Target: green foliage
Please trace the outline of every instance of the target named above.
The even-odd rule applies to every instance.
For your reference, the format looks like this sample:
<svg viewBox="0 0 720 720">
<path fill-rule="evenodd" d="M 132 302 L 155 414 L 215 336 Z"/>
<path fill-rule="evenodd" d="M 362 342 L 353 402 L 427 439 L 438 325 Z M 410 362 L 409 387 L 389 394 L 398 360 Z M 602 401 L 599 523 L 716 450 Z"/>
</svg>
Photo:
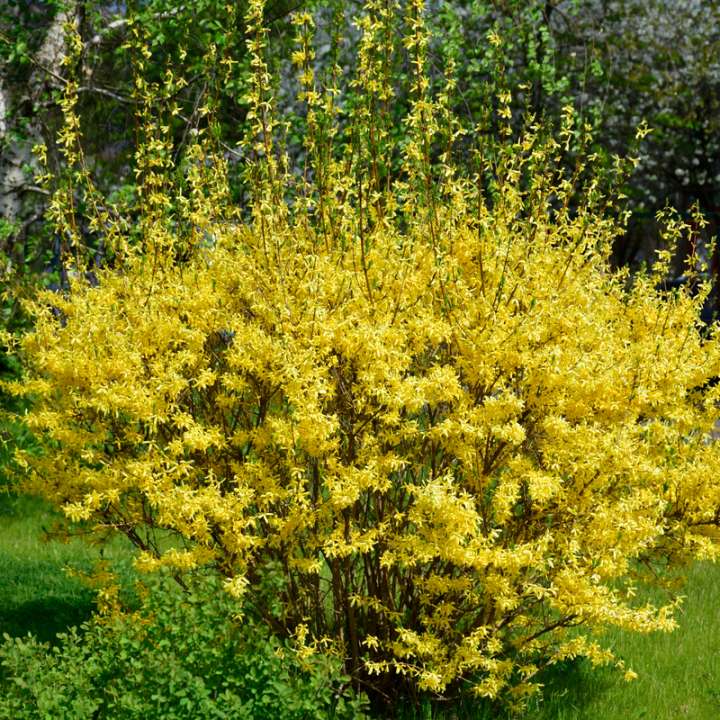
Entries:
<svg viewBox="0 0 720 720">
<path fill-rule="evenodd" d="M 438 12 L 431 17 L 437 55 L 441 59 L 453 58 L 457 65 L 459 91 L 457 109 L 459 113 L 470 117 L 476 123 L 486 119 L 486 107 L 497 95 L 498 91 L 509 88 L 520 93 L 519 107 L 529 109 L 533 114 L 557 117 L 563 105 L 570 101 L 568 72 L 572 69 L 568 58 L 561 54 L 563 36 L 555 21 L 556 4 L 540 0 L 511 0 L 501 3 L 484 0 L 461 0 L 439 4 Z M 566 10 L 572 12 L 575 3 L 570 3 Z"/>
<path fill-rule="evenodd" d="M 17 448 L 32 452 L 36 445 L 34 438 L 27 428 L 18 417 L 27 406 L 26 402 L 21 401 L 6 394 L 0 388 L 0 493 L 10 484 L 10 475 L 19 470 L 14 462 L 14 454 Z M 21 374 L 21 369 L 17 359 L 11 354 L 7 354 L 0 344 L 0 382 L 19 378 Z"/>
<path fill-rule="evenodd" d="M 196 578 L 188 592 L 182 591 L 173 580 L 166 578 L 149 586 L 139 610 L 112 618 L 99 617 L 58 637 L 60 644 L 53 648 L 32 638 L 6 638 L 0 650 L 0 718 L 18 720 L 45 718 L 72 720 L 99 718 L 131 720 L 214 719 L 346 720 L 363 718 L 363 700 L 352 695 L 341 672 L 339 660 L 320 655 L 298 659 L 290 645 L 271 636 L 262 624 L 238 615 L 242 610 L 212 579 Z"/>
</svg>

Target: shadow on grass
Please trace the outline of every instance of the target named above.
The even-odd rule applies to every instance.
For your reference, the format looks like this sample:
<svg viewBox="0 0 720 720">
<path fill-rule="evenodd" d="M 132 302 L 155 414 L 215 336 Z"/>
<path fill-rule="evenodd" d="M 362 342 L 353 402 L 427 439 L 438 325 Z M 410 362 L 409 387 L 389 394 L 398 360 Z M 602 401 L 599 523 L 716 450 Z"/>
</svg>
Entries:
<svg viewBox="0 0 720 720">
<path fill-rule="evenodd" d="M 372 716 L 385 720 L 389 717 L 399 720 L 578 720 L 587 718 L 587 708 L 612 685 L 613 679 L 611 674 L 592 669 L 588 660 L 577 659 L 550 666 L 535 679 L 544 685 L 542 696 L 531 699 L 528 708 L 521 713 L 513 715 L 496 703 L 473 697 L 469 694 L 450 700 L 433 700 L 427 697 L 415 703 L 409 700 L 399 703 L 393 715 L 379 713 Z"/>
<path fill-rule="evenodd" d="M 89 573 L 101 555 L 101 550 L 77 539 L 67 542 L 47 539 L 47 529 L 54 525 L 59 515 L 49 504 L 37 498 L 0 492 L 0 641 L 4 632 L 13 637 L 26 636 L 29 632 L 42 641 L 55 641 L 57 634 L 88 620 L 95 608 L 95 591 L 67 569 Z M 126 549 L 116 543 L 109 550 L 109 554 L 129 585 L 131 558 Z"/>
<path fill-rule="evenodd" d="M 42 599 L 26 602 L 16 606 L 5 607 L 0 609 L 0 630 L 12 637 L 21 637 L 31 634 L 41 641 L 54 642 L 58 634 L 89 619 L 95 607 L 92 594 L 88 593 L 87 598 L 72 600 L 50 596 Z"/>
<path fill-rule="evenodd" d="M 37 548 L 28 542 L 7 552 L 7 547 L 0 550 L 0 638 L 5 632 L 13 637 L 25 636 L 30 633 L 42 641 L 54 641 L 56 634 L 82 622 L 89 618 L 95 607 L 94 592 L 79 579 L 68 574 L 64 567 L 69 563 L 84 570 L 89 570 L 91 565 L 83 559 L 78 563 L 67 557 L 69 548 L 63 547 L 64 553 L 55 555 L 46 550 L 51 557 L 44 559 L 37 558 L 43 548 L 42 540 L 38 540 Z"/>
<path fill-rule="evenodd" d="M 609 671 L 592 667 L 590 662 L 585 658 L 578 658 L 550 666 L 538 676 L 537 681 L 543 685 L 542 695 L 532 701 L 524 717 L 528 720 L 572 720 L 586 717 L 586 710 L 595 700 L 603 695 L 615 682 L 615 676 Z"/>
</svg>

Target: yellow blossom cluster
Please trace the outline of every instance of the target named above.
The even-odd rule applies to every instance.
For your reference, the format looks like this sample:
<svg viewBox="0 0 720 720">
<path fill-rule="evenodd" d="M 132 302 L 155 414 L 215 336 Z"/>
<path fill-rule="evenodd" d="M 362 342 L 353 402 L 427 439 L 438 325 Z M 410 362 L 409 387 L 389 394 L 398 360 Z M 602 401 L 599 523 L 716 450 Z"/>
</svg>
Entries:
<svg viewBox="0 0 720 720">
<path fill-rule="evenodd" d="M 438 692 L 460 676 L 479 677 L 478 692 L 495 697 L 530 662 L 567 655 L 563 630 L 577 624 L 647 630 L 673 627 L 671 613 L 632 605 L 623 589 L 632 583 L 636 565 L 660 557 L 715 556 L 720 489 L 718 449 L 708 438 L 715 418 L 717 389 L 704 387 L 720 370 L 719 345 L 697 328 L 697 301 L 683 293 L 665 297 L 642 277 L 631 286 L 606 263 L 608 228 L 602 218 L 572 217 L 522 217 L 521 194 L 507 191 L 510 201 L 473 211 L 456 205 L 440 218 L 439 247 L 431 248 L 421 224 L 406 234 L 377 231 L 368 243 L 366 273 L 358 266 L 357 239 L 349 237 L 327 249 L 303 228 L 293 224 L 278 232 L 277 253 L 268 257 L 253 227 L 217 227 L 215 245 L 200 251 L 189 264 L 153 267 L 140 255 L 119 272 L 102 270 L 98 287 L 78 285 L 67 299 L 48 293 L 38 300 L 36 329 L 21 341 L 31 375 L 14 389 L 37 398 L 26 422 L 50 443 L 46 456 L 25 458 L 30 487 L 64 507 L 69 517 L 117 527 L 139 542 L 144 567 L 168 564 L 182 570 L 210 561 L 249 592 L 269 566 L 282 568 L 283 625 L 292 630 L 305 621 L 318 637 L 331 636 L 368 672 L 399 672 Z M 172 530 L 188 542 L 187 550 L 161 552 L 150 530 Z M 573 653 L 591 651 L 576 639 Z"/>
</svg>

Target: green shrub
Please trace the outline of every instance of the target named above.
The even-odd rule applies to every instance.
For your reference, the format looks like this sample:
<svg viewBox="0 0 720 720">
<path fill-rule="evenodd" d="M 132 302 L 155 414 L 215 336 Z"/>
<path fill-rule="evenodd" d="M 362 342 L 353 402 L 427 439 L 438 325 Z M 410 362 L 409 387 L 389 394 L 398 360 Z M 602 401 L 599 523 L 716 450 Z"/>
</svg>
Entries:
<svg viewBox="0 0 720 720">
<path fill-rule="evenodd" d="M 271 635 L 264 624 L 238 616 L 239 606 L 212 580 L 195 578 L 186 594 L 172 580 L 165 578 L 152 584 L 137 611 L 110 618 L 101 616 L 59 637 L 60 643 L 54 648 L 31 637 L 11 639 L 6 635 L 0 650 L 0 718 L 16 720 L 43 718 L 74 720 L 104 718 L 129 720 L 226 718 L 295 720 L 363 718 L 363 700 L 349 694 L 347 680 L 339 673 L 340 661 L 322 654 L 299 659 L 290 646 Z"/>
</svg>

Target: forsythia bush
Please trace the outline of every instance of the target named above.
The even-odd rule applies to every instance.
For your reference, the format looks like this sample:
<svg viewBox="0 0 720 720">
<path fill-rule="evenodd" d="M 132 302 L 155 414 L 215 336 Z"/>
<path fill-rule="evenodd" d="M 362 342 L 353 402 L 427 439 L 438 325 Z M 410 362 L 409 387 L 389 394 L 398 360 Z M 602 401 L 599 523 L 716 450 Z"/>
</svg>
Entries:
<svg viewBox="0 0 720 720">
<path fill-rule="evenodd" d="M 663 564 L 718 555 L 720 452 L 709 436 L 717 413 L 720 350 L 714 329 L 703 335 L 697 319 L 703 293 L 661 292 L 662 257 L 653 273 L 631 278 L 609 266 L 610 244 L 623 229 L 592 179 L 579 189 L 553 166 L 570 126 L 558 129 L 558 140 L 540 140 L 533 130 L 481 163 L 478 175 L 457 173 L 439 144 L 454 128 L 441 99 L 431 101 L 423 72 L 426 44 L 417 3 L 411 3 L 405 44 L 416 73 L 399 178 L 384 176 L 369 132 L 343 157 L 331 128 L 333 93 L 313 90 L 311 64 L 299 56 L 308 108 L 308 171 L 298 180 L 271 146 L 273 123 L 263 60 L 262 5 L 251 2 L 248 17 L 255 74 L 251 87 L 255 136 L 247 147 L 257 191 L 251 220 L 242 221 L 220 190 L 223 164 L 198 150 L 185 167 L 190 188 L 174 196 L 150 180 L 140 249 L 124 248 L 113 266 L 98 270 L 96 284 L 76 280 L 67 294 L 45 293 L 34 306 L 35 328 L 18 342 L 28 375 L 6 389 L 34 398 L 26 423 L 47 443 L 44 456 L 18 456 L 27 473 L 26 486 L 61 505 L 69 518 L 126 533 L 142 551 L 137 563 L 148 570 L 165 565 L 178 572 L 211 565 L 276 631 L 295 638 L 302 654 L 319 650 L 340 654 L 349 673 L 373 693 L 392 694 L 401 683 L 438 693 L 466 679 L 479 695 L 522 703 L 543 665 L 583 654 L 599 664 L 613 657 L 593 639 L 593 632 L 610 625 L 643 632 L 674 628 L 673 609 L 634 602 L 634 590 Z M 367 38 L 382 34 L 368 20 L 359 62 L 369 83 L 364 98 L 387 100 L 381 74 L 368 65 Z M 382 120 L 366 103 L 355 122 L 382 135 Z M 683 227 L 667 216 L 670 236 Z"/>
</svg>

